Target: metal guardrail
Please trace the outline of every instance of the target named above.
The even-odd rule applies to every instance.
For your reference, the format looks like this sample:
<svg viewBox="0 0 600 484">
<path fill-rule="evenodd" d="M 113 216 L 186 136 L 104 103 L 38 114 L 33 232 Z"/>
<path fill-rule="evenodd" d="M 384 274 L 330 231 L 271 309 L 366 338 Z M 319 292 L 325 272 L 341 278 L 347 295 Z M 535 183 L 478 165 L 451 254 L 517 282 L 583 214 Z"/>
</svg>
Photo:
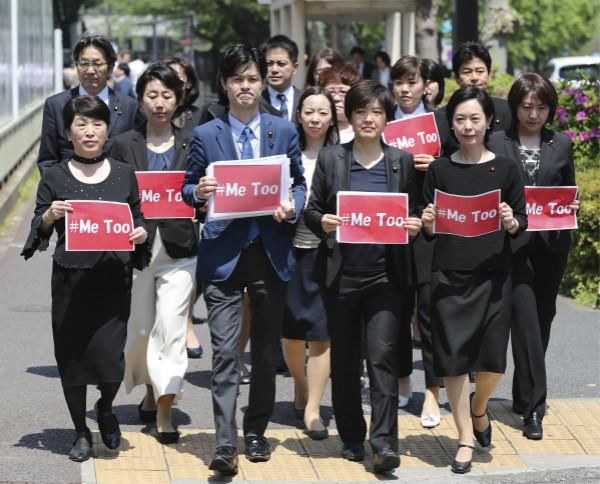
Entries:
<svg viewBox="0 0 600 484">
<path fill-rule="evenodd" d="M 42 100 L 33 105 L 19 117 L 5 125 L 0 127 L 0 187 L 4 184 L 10 175 L 19 165 L 25 157 L 40 139 L 41 133 L 42 120 L 44 100 Z"/>
</svg>

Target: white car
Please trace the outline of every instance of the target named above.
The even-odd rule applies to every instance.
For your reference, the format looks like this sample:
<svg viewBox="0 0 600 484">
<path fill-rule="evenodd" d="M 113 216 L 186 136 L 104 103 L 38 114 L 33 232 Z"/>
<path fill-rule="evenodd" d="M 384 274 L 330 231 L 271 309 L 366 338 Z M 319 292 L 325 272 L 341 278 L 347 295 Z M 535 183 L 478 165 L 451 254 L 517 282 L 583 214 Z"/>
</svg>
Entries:
<svg viewBox="0 0 600 484">
<path fill-rule="evenodd" d="M 574 56 L 568 57 L 553 58 L 549 61 L 544 70 L 547 78 L 551 81 L 558 81 L 563 80 L 570 81 L 574 84 L 579 84 L 583 77 L 597 81 L 600 77 L 600 56 Z"/>
</svg>

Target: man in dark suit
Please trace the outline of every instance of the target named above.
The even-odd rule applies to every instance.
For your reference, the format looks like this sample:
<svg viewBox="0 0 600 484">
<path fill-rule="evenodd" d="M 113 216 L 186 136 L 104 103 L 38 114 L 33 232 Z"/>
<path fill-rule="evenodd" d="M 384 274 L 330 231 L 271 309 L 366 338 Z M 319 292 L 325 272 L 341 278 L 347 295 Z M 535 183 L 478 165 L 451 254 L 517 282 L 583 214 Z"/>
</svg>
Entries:
<svg viewBox="0 0 600 484">
<path fill-rule="evenodd" d="M 264 99 L 272 106 L 279 110 L 283 118 L 295 123 L 296 121 L 296 110 L 301 91 L 292 85 L 292 81 L 298 67 L 298 48 L 296 43 L 284 35 L 275 35 L 266 41 L 261 47 L 262 53 L 266 60 L 267 68 L 266 88 L 264 89 L 262 94 Z"/>
<path fill-rule="evenodd" d="M 360 46 L 356 46 L 351 49 L 350 54 L 351 58 L 351 62 L 360 74 L 362 79 L 369 79 L 378 81 L 379 76 L 375 65 L 365 60 L 365 52 Z"/>
<path fill-rule="evenodd" d="M 469 86 L 476 86 L 482 89 L 486 90 L 492 75 L 492 60 L 488 49 L 478 42 L 464 42 L 454 54 L 452 60 L 453 70 L 455 78 L 461 88 Z M 509 128 L 512 123 L 511 111 L 506 100 L 496 97 L 492 97 L 495 112 L 495 116 L 492 128 L 493 131 L 503 131 Z M 445 106 L 438 110 L 441 115 L 435 119 L 439 122 L 438 128 L 443 143 L 442 152 L 448 156 L 459 148 L 450 133 L 450 129 L 445 114 Z"/>
<path fill-rule="evenodd" d="M 219 86 L 229 101 L 229 112 L 195 129 L 190 151 L 190 161 L 182 188 L 183 199 L 190 205 L 201 208 L 217 189 L 218 181 L 213 177 L 206 176 L 206 168 L 213 161 L 252 158 L 284 154 L 289 157 L 294 207 L 282 206 L 270 216 L 214 221 L 206 221 L 198 251 L 197 278 L 202 286 L 207 307 L 213 353 L 213 368 L 211 378 L 217 445 L 210 469 L 229 475 L 237 473 L 237 433 L 235 413 L 240 371 L 239 346 L 244 288 L 248 292 L 253 321 L 250 327 L 252 367 L 249 400 L 243 423 L 245 454 L 252 463 L 270 459 L 270 447 L 264 435 L 275 400 L 275 351 L 279 343 L 286 282 L 291 278 L 294 261 L 292 245 L 296 222 L 304 205 L 306 191 L 297 132 L 292 124 L 272 115 L 259 112 L 259 103 L 267 71 L 266 62 L 258 51 L 245 45 L 237 45 L 227 50 L 221 62 Z"/>
<path fill-rule="evenodd" d="M 133 128 L 137 109 L 137 102 L 132 98 L 117 93 L 107 85 L 116 60 L 116 54 L 111 44 L 107 38 L 95 35 L 82 37 L 74 47 L 73 55 L 80 83 L 78 87 L 53 95 L 46 100 L 43 113 L 42 132 L 39 154 L 37 163 L 41 172 L 52 165 L 70 157 L 73 152 L 72 143 L 67 139 L 62 114 L 64 107 L 71 98 L 83 95 L 92 95 L 100 97 L 108 106 L 111 114 L 107 142 L 104 147 L 105 152 L 109 151 L 115 136 Z"/>
</svg>

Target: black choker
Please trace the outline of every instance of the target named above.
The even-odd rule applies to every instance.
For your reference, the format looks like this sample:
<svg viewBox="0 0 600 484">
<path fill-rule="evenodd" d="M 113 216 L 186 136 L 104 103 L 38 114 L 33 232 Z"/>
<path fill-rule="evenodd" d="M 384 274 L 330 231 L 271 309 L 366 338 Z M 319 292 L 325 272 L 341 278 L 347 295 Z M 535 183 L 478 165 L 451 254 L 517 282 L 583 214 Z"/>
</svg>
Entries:
<svg viewBox="0 0 600 484">
<path fill-rule="evenodd" d="M 99 156 L 92 158 L 86 158 L 73 153 L 71 157 L 74 160 L 81 163 L 86 164 L 94 164 L 102 161 L 106 158 L 106 154 L 102 152 Z"/>
</svg>

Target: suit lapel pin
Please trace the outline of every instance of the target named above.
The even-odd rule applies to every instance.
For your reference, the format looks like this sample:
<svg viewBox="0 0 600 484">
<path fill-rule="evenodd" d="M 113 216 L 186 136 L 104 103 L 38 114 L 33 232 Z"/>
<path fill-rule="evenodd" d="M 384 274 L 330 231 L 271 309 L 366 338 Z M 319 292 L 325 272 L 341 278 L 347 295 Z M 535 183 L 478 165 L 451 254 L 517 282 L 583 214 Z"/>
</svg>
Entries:
<svg viewBox="0 0 600 484">
<path fill-rule="evenodd" d="M 399 165 L 396 163 L 395 162 L 392 166 L 392 169 L 394 173 L 398 172 L 399 168 Z"/>
</svg>

